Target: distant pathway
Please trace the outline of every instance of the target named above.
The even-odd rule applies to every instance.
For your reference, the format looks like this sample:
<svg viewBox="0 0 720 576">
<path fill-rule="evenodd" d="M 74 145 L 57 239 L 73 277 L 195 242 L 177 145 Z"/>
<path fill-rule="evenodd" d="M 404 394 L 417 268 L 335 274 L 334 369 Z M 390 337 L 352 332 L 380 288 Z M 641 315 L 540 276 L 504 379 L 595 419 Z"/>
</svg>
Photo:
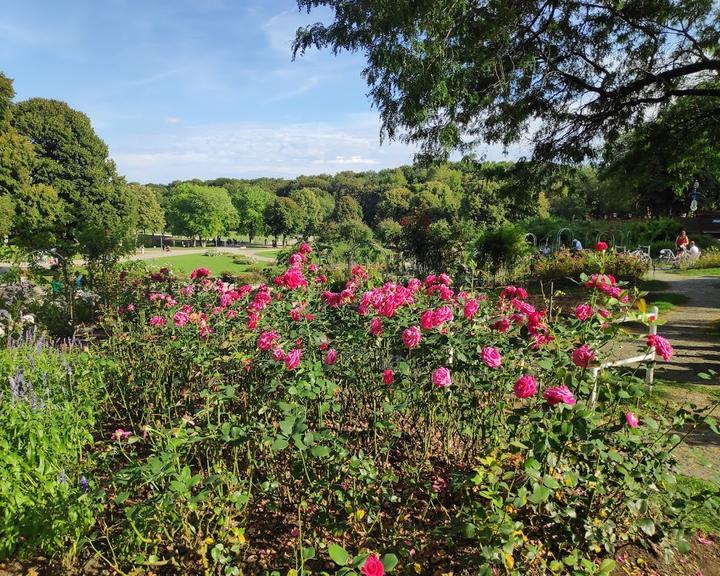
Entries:
<svg viewBox="0 0 720 576">
<path fill-rule="evenodd" d="M 712 323 L 720 318 L 720 277 L 686 276 L 657 271 L 654 278 L 669 284 L 667 291 L 684 294 L 689 298 L 686 303 L 659 318 L 666 323 L 658 328 L 658 333 L 668 339 L 675 349 L 675 355 L 669 363 L 663 363 L 662 377 L 678 382 L 699 383 L 720 385 L 720 374 L 716 375 L 712 380 L 705 381 L 698 377 L 698 373 L 712 369 L 720 373 L 720 335 L 717 331 L 718 327 Z"/>
<path fill-rule="evenodd" d="M 216 250 L 221 253 L 237 254 L 241 254 L 260 261 L 267 262 L 271 262 L 275 260 L 275 256 L 267 256 L 262 253 L 281 248 L 263 247 L 226 247 L 220 246 L 216 248 L 212 246 L 207 247 L 187 248 L 178 248 L 172 249 L 168 252 L 156 249 L 146 249 L 144 254 L 137 253 L 127 256 L 126 259 L 131 260 L 150 260 L 178 256 L 198 254 L 203 254 L 206 252 Z"/>
</svg>

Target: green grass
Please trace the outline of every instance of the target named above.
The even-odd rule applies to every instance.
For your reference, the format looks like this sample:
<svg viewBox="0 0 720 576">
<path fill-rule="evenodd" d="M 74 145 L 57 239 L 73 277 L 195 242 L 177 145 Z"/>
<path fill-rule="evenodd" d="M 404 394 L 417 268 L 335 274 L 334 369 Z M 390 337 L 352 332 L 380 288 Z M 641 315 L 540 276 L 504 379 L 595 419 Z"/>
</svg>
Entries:
<svg viewBox="0 0 720 576">
<path fill-rule="evenodd" d="M 189 255 L 166 256 L 159 258 L 146 260 L 145 263 L 152 268 L 168 267 L 177 273 L 184 274 L 188 274 L 197 268 L 204 267 L 209 269 L 213 275 L 217 276 L 222 272 L 231 272 L 236 273 L 245 272 L 251 269 L 253 265 L 241 264 L 236 264 L 231 255 L 222 254 L 215 256 L 207 256 L 203 254 L 187 254 Z"/>
<path fill-rule="evenodd" d="M 678 293 L 668 292 L 657 292 L 655 293 L 651 293 L 646 296 L 646 301 L 650 304 L 657 307 L 660 313 L 666 313 L 672 310 L 676 307 L 686 303 L 690 299 L 687 295 Z"/>
<path fill-rule="evenodd" d="M 279 249 L 268 249 L 270 250 L 257 249 L 253 248 L 252 250 L 258 255 L 260 256 L 271 257 L 277 257 L 277 255 L 282 251 Z"/>
<path fill-rule="evenodd" d="M 677 274 L 691 276 L 707 276 L 720 277 L 720 267 L 714 267 L 710 268 L 692 268 L 684 270 L 680 270 L 676 272 Z"/>
</svg>

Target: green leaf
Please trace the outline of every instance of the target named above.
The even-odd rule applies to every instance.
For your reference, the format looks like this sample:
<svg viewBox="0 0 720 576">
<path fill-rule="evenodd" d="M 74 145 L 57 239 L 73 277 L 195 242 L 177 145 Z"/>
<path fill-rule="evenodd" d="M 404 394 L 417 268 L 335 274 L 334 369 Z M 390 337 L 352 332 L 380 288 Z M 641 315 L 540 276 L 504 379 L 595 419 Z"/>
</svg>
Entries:
<svg viewBox="0 0 720 576">
<path fill-rule="evenodd" d="M 548 500 L 551 494 L 551 490 L 540 484 L 536 484 L 533 490 L 533 492 L 528 498 L 529 501 L 536 504 L 540 504 Z"/>
<path fill-rule="evenodd" d="M 316 552 L 315 548 L 313 547 L 302 548 L 301 554 L 304 561 L 307 561 L 312 559 L 315 558 Z"/>
<path fill-rule="evenodd" d="M 288 447 L 288 445 L 289 445 L 287 440 L 283 438 L 278 438 L 272 443 L 271 448 L 272 450 L 279 451 L 284 449 Z"/>
<path fill-rule="evenodd" d="M 383 556 L 381 560 L 386 572 L 390 572 L 395 568 L 398 563 L 398 559 L 395 554 L 389 553 Z"/>
<path fill-rule="evenodd" d="M 327 446 L 323 446 L 317 445 L 319 446 L 314 446 L 311 450 L 312 455 L 319 458 L 328 456 L 330 454 L 330 450 Z"/>
<path fill-rule="evenodd" d="M 328 553 L 332 561 L 336 564 L 340 566 L 344 566 L 348 564 L 350 557 L 347 551 L 341 546 L 333 543 L 328 545 Z"/>
<path fill-rule="evenodd" d="M 639 527 L 649 536 L 653 536 L 655 533 L 655 525 L 653 521 L 649 518 L 645 517 L 639 521 Z"/>
<path fill-rule="evenodd" d="M 599 569 L 599 576 L 608 576 L 614 569 L 617 563 L 613 559 L 605 558 L 601 563 Z"/>
</svg>

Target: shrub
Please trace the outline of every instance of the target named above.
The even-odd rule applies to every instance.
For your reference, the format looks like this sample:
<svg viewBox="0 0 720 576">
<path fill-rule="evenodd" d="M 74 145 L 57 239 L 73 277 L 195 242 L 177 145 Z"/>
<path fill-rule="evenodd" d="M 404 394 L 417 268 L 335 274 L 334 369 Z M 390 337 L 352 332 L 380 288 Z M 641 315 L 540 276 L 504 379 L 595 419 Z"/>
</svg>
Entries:
<svg viewBox="0 0 720 576">
<path fill-rule="evenodd" d="M 479 238 L 475 246 L 479 267 L 489 269 L 491 274 L 495 274 L 502 268 L 512 268 L 530 254 L 531 249 L 525 238 L 525 232 L 518 227 L 509 224 L 484 232 Z"/>
<path fill-rule="evenodd" d="M 87 456 L 93 442 L 92 434 L 103 386 L 97 367 L 93 367 L 87 354 L 73 350 L 61 352 L 53 348 L 41 337 L 35 337 L 33 333 L 26 333 L 19 344 L 0 351 L 0 498 L 0 559 L 11 557 L 20 558 L 59 554 L 71 561 L 95 520 L 96 507 L 93 502 L 96 482 L 90 472 L 92 468 Z"/>
<path fill-rule="evenodd" d="M 689 267 L 692 268 L 711 268 L 720 267 L 720 249 L 714 247 L 702 252 L 699 258 L 691 263 Z"/>
<path fill-rule="evenodd" d="M 552 281 L 556 283 L 572 283 L 573 279 L 578 277 L 583 273 L 597 273 L 603 271 L 614 276 L 618 279 L 635 285 L 644 278 L 648 271 L 649 265 L 641 259 L 629 254 L 618 253 L 610 251 L 601 255 L 595 252 L 586 250 L 579 253 L 562 250 L 546 256 L 536 257 L 531 264 L 530 273 L 531 278 L 543 281 Z"/>
<path fill-rule="evenodd" d="M 255 260 L 250 257 L 243 254 L 234 254 L 233 257 L 233 263 L 240 265 L 251 265 L 255 264 Z"/>
<path fill-rule="evenodd" d="M 129 438 L 105 439 L 109 523 L 100 549 L 112 544 L 112 556 L 123 571 L 138 565 L 168 563 L 179 573 L 260 573 L 267 570 L 328 571 L 336 564 L 358 567 L 369 558 L 383 557 L 384 564 L 422 573 L 460 571 L 473 565 L 479 574 L 609 574 L 614 562 L 602 559 L 629 542 L 686 545 L 682 516 L 688 503 L 675 489 L 673 450 L 681 441 L 673 432 L 698 421 L 702 415 L 684 411 L 654 420 L 641 403 L 648 390 L 640 380 L 609 368 L 598 383 L 597 401 L 591 400 L 595 384 L 589 369 L 601 359 L 601 351 L 621 334 L 613 316 L 632 317 L 633 295 L 607 276 L 582 277 L 588 302 L 578 317 L 549 317 L 526 302 L 524 290 L 509 286 L 498 296 L 458 292 L 445 274 L 402 283 L 374 281 L 365 269 L 356 266 L 340 292 L 327 289 L 319 263 L 305 252 L 269 286 L 227 289 L 199 272 L 189 285 L 173 279 L 149 279 L 126 288 L 135 310 L 105 322 L 111 338 L 103 344 L 117 371 L 107 379 L 116 414 L 122 415 Z"/>
</svg>

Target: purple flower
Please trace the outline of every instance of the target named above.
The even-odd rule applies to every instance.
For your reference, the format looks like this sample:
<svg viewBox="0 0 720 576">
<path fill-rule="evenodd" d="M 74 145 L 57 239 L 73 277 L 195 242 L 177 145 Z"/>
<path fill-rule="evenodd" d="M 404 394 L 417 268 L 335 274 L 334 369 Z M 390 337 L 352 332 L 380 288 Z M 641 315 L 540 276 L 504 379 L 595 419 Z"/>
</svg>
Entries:
<svg viewBox="0 0 720 576">
<path fill-rule="evenodd" d="M 82 476 L 80 480 L 80 487 L 83 492 L 86 493 L 89 491 L 89 483 L 88 479 L 84 476 Z"/>
</svg>

